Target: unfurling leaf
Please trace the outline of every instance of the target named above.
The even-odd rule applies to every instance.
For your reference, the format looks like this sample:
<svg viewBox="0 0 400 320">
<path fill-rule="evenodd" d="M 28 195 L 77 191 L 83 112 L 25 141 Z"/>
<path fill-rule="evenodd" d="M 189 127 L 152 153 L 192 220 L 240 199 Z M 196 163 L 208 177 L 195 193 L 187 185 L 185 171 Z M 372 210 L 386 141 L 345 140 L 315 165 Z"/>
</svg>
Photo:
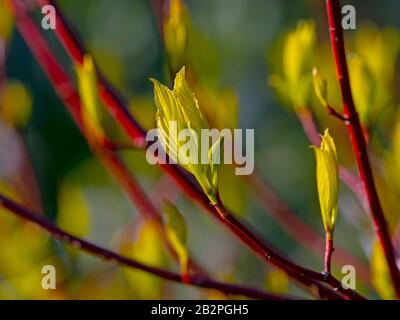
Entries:
<svg viewBox="0 0 400 320">
<path fill-rule="evenodd" d="M 370 264 L 371 272 L 371 281 L 374 287 L 382 298 L 386 300 L 395 300 L 396 298 L 395 292 L 392 284 L 389 267 L 388 267 L 384 252 L 383 251 L 379 241 L 375 241 L 372 249 L 371 256 L 371 266 Z"/>
<path fill-rule="evenodd" d="M 313 80 L 314 90 L 318 98 L 323 106 L 326 107 L 328 106 L 327 95 L 328 95 L 327 88 L 327 82 L 325 78 L 321 77 L 317 68 L 315 67 L 314 67 L 312 72 L 313 76 Z"/>
<path fill-rule="evenodd" d="M 320 148 L 313 146 L 315 152 L 316 162 L 316 172 L 317 186 L 320 206 L 324 227 L 327 234 L 331 236 L 335 226 L 337 216 L 338 204 L 338 162 L 336 148 L 333 138 L 330 136 L 328 128 L 326 129 L 324 135 L 320 137 L 322 138 Z"/>
<path fill-rule="evenodd" d="M 166 201 L 164 205 L 165 221 L 165 227 L 168 240 L 178 256 L 181 268 L 182 275 L 187 275 L 188 271 L 188 266 L 189 260 L 188 260 L 187 237 L 187 227 L 186 222 L 183 216 L 179 211 L 176 206 L 171 203 Z"/>
<path fill-rule="evenodd" d="M 102 115 L 100 106 L 101 106 L 98 95 L 97 80 L 95 65 L 92 59 L 89 55 L 85 55 L 83 59 L 82 65 L 76 64 L 75 69 L 78 79 L 78 84 L 79 92 L 82 102 L 82 118 L 85 129 L 89 135 L 93 135 L 96 137 L 100 137 L 104 136 L 102 121 Z"/>
<path fill-rule="evenodd" d="M 157 110 L 156 116 L 158 135 L 160 142 L 167 154 L 177 163 L 194 175 L 213 205 L 217 203 L 217 171 L 218 167 L 215 162 L 208 163 L 204 163 L 201 158 L 204 146 L 201 145 L 201 129 L 209 129 L 208 122 L 200 110 L 197 99 L 187 83 L 185 79 L 185 66 L 177 74 L 175 79 L 173 91 L 171 90 L 154 79 L 151 79 L 154 85 L 154 93 Z M 179 139 L 180 133 L 187 133 L 186 139 Z M 208 144 L 207 149 L 209 155 L 211 148 Z"/>
</svg>

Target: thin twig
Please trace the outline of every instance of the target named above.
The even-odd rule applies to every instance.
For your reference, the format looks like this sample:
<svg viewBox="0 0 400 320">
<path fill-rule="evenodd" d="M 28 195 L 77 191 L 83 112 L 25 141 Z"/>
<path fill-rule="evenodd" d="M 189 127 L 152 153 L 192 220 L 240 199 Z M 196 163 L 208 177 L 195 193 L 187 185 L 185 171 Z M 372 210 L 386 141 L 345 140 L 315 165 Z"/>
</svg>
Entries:
<svg viewBox="0 0 400 320">
<path fill-rule="evenodd" d="M 370 209 L 368 205 L 367 199 L 367 195 L 362 185 L 357 177 L 349 170 L 343 166 L 344 165 L 339 164 L 339 175 L 340 179 L 344 182 L 355 195 L 365 211 L 365 212 L 369 212 Z M 302 126 L 304 132 L 310 143 L 316 146 L 319 146 L 321 142 L 321 138 L 316 124 L 312 113 L 309 109 L 305 107 L 298 110 L 296 114 Z"/>
<path fill-rule="evenodd" d="M 352 120 L 346 124 L 357 162 L 358 167 L 361 180 L 367 194 L 367 197 L 371 212 L 374 226 L 382 247 L 389 267 L 393 285 L 397 296 L 400 300 L 400 273 L 396 264 L 395 251 L 392 244 L 387 224 L 374 181 L 373 174 L 368 156 L 367 149 L 362 127 L 354 104 L 349 78 L 341 21 L 341 5 L 340 0 L 326 0 L 326 5 L 329 27 L 332 49 L 336 66 L 337 76 L 339 80 L 342 95 L 343 111 L 345 117 Z"/>
<path fill-rule="evenodd" d="M 189 283 L 183 283 L 181 275 L 167 270 L 150 266 L 139 262 L 128 257 L 122 256 L 115 252 L 107 249 L 75 236 L 63 230 L 55 225 L 43 216 L 33 212 L 0 194 L 0 207 L 4 207 L 12 213 L 39 226 L 50 233 L 54 237 L 70 245 L 75 248 L 86 252 L 112 263 L 116 263 L 152 274 L 161 278 L 179 283 L 198 287 L 218 290 L 228 294 L 241 295 L 257 299 L 280 300 L 291 300 L 299 298 L 291 296 L 281 296 L 268 293 L 257 289 L 231 284 L 215 281 L 201 275 L 188 275 Z"/>
</svg>

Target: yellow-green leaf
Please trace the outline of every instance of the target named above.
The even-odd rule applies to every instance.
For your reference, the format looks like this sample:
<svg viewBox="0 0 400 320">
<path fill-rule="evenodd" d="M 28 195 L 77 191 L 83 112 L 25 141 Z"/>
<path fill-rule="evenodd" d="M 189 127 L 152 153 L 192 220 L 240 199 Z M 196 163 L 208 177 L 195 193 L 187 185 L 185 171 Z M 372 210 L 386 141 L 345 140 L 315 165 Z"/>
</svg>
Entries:
<svg viewBox="0 0 400 320">
<path fill-rule="evenodd" d="M 395 300 L 396 296 L 392 285 L 390 273 L 385 256 L 379 241 L 375 241 L 372 249 L 371 258 L 371 277 L 372 283 L 374 287 L 382 298 L 386 300 Z"/>
<path fill-rule="evenodd" d="M 7 39 L 8 39 L 11 34 L 13 25 L 13 17 L 11 9 L 11 2 L 6 0 L 0 0 L 0 38 Z"/>
<path fill-rule="evenodd" d="M 90 214 L 89 207 L 84 195 L 82 188 L 75 184 L 69 182 L 65 182 L 60 189 L 58 197 L 58 202 L 59 212 L 57 218 L 57 222 L 61 227 L 77 236 L 83 237 L 87 236 L 90 230 Z"/>
<path fill-rule="evenodd" d="M 169 10 L 165 18 L 163 30 L 164 32 L 164 40 L 165 46 L 170 62 L 172 70 L 178 70 L 185 62 L 185 58 L 187 49 L 188 39 L 191 28 L 190 18 L 184 5 L 181 0 L 169 0 Z"/>
<path fill-rule="evenodd" d="M 353 94 L 355 104 L 361 121 L 364 125 L 368 123 L 371 117 L 371 114 L 374 107 L 374 100 L 373 100 L 375 88 L 371 74 L 366 65 L 363 59 L 359 55 L 353 54 L 349 57 L 348 61 L 350 76 L 350 82 Z"/>
<path fill-rule="evenodd" d="M 322 138 L 320 148 L 313 146 L 315 152 L 316 162 L 316 173 L 317 187 L 322 218 L 325 230 L 328 234 L 332 234 L 336 222 L 338 206 L 338 187 L 339 183 L 338 178 L 338 162 L 336 148 L 333 138 L 330 136 L 328 128 L 326 129 L 324 135 L 320 137 Z"/>
<path fill-rule="evenodd" d="M 201 135 L 201 129 L 209 129 L 209 125 L 201 111 L 197 100 L 194 94 L 185 80 L 185 66 L 177 74 L 175 79 L 173 91 L 171 90 L 154 79 L 151 79 L 154 85 L 154 96 L 157 109 L 156 117 L 159 141 L 169 156 L 176 162 L 193 174 L 208 197 L 213 204 L 217 204 L 217 185 L 216 174 L 217 166 L 207 163 L 202 163 L 200 155 L 201 155 L 202 148 L 200 139 Z M 178 139 L 178 134 L 185 130 L 189 129 L 190 134 L 189 141 Z"/>
</svg>

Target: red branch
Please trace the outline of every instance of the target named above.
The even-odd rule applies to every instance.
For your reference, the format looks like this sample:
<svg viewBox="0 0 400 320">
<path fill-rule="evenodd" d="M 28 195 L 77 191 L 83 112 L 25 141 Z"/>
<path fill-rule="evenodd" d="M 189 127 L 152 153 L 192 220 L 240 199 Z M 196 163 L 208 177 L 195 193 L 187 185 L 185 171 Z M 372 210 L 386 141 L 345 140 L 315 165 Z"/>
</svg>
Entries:
<svg viewBox="0 0 400 320">
<path fill-rule="evenodd" d="M 167 164 L 160 166 L 175 179 L 180 187 L 184 191 L 194 200 L 202 205 L 207 211 L 224 225 L 237 237 L 253 251 L 263 258 L 265 261 L 274 265 L 286 272 L 289 276 L 301 284 L 312 293 L 324 298 L 333 299 L 364 299 L 359 294 L 351 290 L 342 288 L 340 282 L 332 276 L 326 277 L 320 273 L 304 268 L 285 258 L 246 226 L 243 222 L 239 220 L 220 204 L 218 208 L 211 205 L 207 197 L 202 191 L 194 178 L 180 167 L 176 165 Z M 129 113 L 121 98 L 111 86 L 104 79 L 100 74 L 99 78 L 101 91 L 101 97 L 107 108 L 110 112 L 132 138 L 134 142 L 139 140 L 142 144 L 145 137 L 144 131 L 132 117 Z M 57 25 L 56 34 L 75 63 L 79 63 L 85 53 L 81 46 L 76 39 L 59 9 L 57 9 Z M 26 42 L 32 46 L 31 42 L 36 41 L 30 35 L 30 30 L 20 30 Z M 19 13 L 17 23 L 19 25 L 26 20 L 30 20 L 29 16 Z M 40 0 L 41 3 L 49 3 L 54 5 L 54 1 Z M 80 51 L 79 60 L 76 55 L 78 51 Z M 20 4 L 17 0 L 12 2 Z"/>
<path fill-rule="evenodd" d="M 299 298 L 289 296 L 280 296 L 272 294 L 256 289 L 245 287 L 238 285 L 224 283 L 216 281 L 200 275 L 188 275 L 188 279 L 189 283 L 183 283 L 181 275 L 167 270 L 146 265 L 137 261 L 121 255 L 85 240 L 77 237 L 59 228 L 43 216 L 37 214 L 7 198 L 0 194 L 0 206 L 5 208 L 16 215 L 37 225 L 46 230 L 54 237 L 74 247 L 87 252 L 104 260 L 144 271 L 164 279 L 180 283 L 198 287 L 218 290 L 228 294 L 241 295 L 256 299 L 279 300 L 291 300 Z"/>
<path fill-rule="evenodd" d="M 357 163 L 361 180 L 367 194 L 368 201 L 371 211 L 374 227 L 379 239 L 385 255 L 390 271 L 393 284 L 397 296 L 400 300 L 400 275 L 399 270 L 396 265 L 395 254 L 382 208 L 374 181 L 373 175 L 367 151 L 366 142 L 364 138 L 363 132 L 354 103 L 349 79 L 341 20 L 341 7 L 340 0 L 326 0 L 326 4 L 331 42 L 336 68 L 341 90 L 344 116 L 352 121 L 345 122 L 350 137 Z"/>
</svg>

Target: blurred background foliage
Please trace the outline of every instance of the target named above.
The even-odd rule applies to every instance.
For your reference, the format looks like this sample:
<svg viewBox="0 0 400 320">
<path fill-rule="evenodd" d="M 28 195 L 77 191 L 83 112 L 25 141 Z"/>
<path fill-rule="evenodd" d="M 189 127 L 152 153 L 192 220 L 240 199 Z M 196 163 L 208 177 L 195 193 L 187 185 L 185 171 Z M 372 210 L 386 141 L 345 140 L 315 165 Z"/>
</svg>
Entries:
<svg viewBox="0 0 400 320">
<path fill-rule="evenodd" d="M 145 129 L 155 127 L 155 111 L 150 76 L 169 83 L 182 64 L 187 66 L 189 81 L 212 128 L 255 128 L 257 171 L 304 221 L 323 234 L 316 192 L 314 158 L 295 112 L 306 107 L 315 114 L 321 132 L 329 127 L 338 147 L 339 161 L 351 170 L 357 170 L 344 126 L 326 113 L 313 93 L 311 71 L 314 65 L 327 80 L 329 103 L 340 111 L 340 96 L 329 44 L 324 2 L 317 0 L 279 1 L 247 0 L 186 0 L 184 5 L 179 1 L 171 0 L 170 14 L 164 22 L 164 33 L 160 35 L 150 1 L 60 0 L 60 6 L 79 32 L 105 75 L 129 100 L 130 111 Z M 156 227 L 143 220 L 118 186 L 94 157 L 45 76 L 16 30 L 5 0 L 0 0 L 0 95 L 0 192 L 50 217 L 67 230 L 150 264 L 179 271 L 179 267 L 166 253 Z M 30 224 L 16 219 L 0 208 L 0 298 L 7 299 L 91 299 L 222 298 L 221 294 L 171 284 L 143 273 L 100 262 L 74 248 L 68 248 Z M 399 202 L 400 188 L 400 125 L 397 60 L 400 46 L 398 1 L 394 0 L 343 1 L 356 6 L 358 29 L 346 31 L 349 66 L 355 101 L 369 141 L 372 162 L 385 211 L 396 242 L 400 246 Z M 279 293 L 303 294 L 283 273 L 263 264 L 188 199 L 174 190 L 173 183 L 156 167 L 149 166 L 142 151 L 128 150 L 121 154 L 134 175 L 161 210 L 164 197 L 174 202 L 185 216 L 188 226 L 188 247 L 209 273 L 220 279 L 250 284 Z M 359 281 L 357 289 L 370 297 L 390 299 L 393 294 L 380 246 L 376 242 L 368 215 L 347 188 L 342 184 L 335 243 L 346 248 L 370 267 L 372 287 Z M 235 177 L 232 166 L 222 166 L 219 185 L 223 202 L 236 213 L 249 221 L 271 244 L 302 265 L 318 270 L 322 268 L 323 247 L 320 256 L 316 256 L 286 234 L 262 206 L 241 177 Z M 41 288 L 41 266 L 52 263 L 57 269 L 57 289 L 46 291 Z M 43 31 L 74 79 L 74 70 L 51 31 Z M 107 117 L 107 133 L 113 138 L 129 141 L 121 129 Z M 334 267 L 334 274 L 340 276 L 340 268 Z M 37 11 L 38 24 L 42 15 Z"/>
</svg>

